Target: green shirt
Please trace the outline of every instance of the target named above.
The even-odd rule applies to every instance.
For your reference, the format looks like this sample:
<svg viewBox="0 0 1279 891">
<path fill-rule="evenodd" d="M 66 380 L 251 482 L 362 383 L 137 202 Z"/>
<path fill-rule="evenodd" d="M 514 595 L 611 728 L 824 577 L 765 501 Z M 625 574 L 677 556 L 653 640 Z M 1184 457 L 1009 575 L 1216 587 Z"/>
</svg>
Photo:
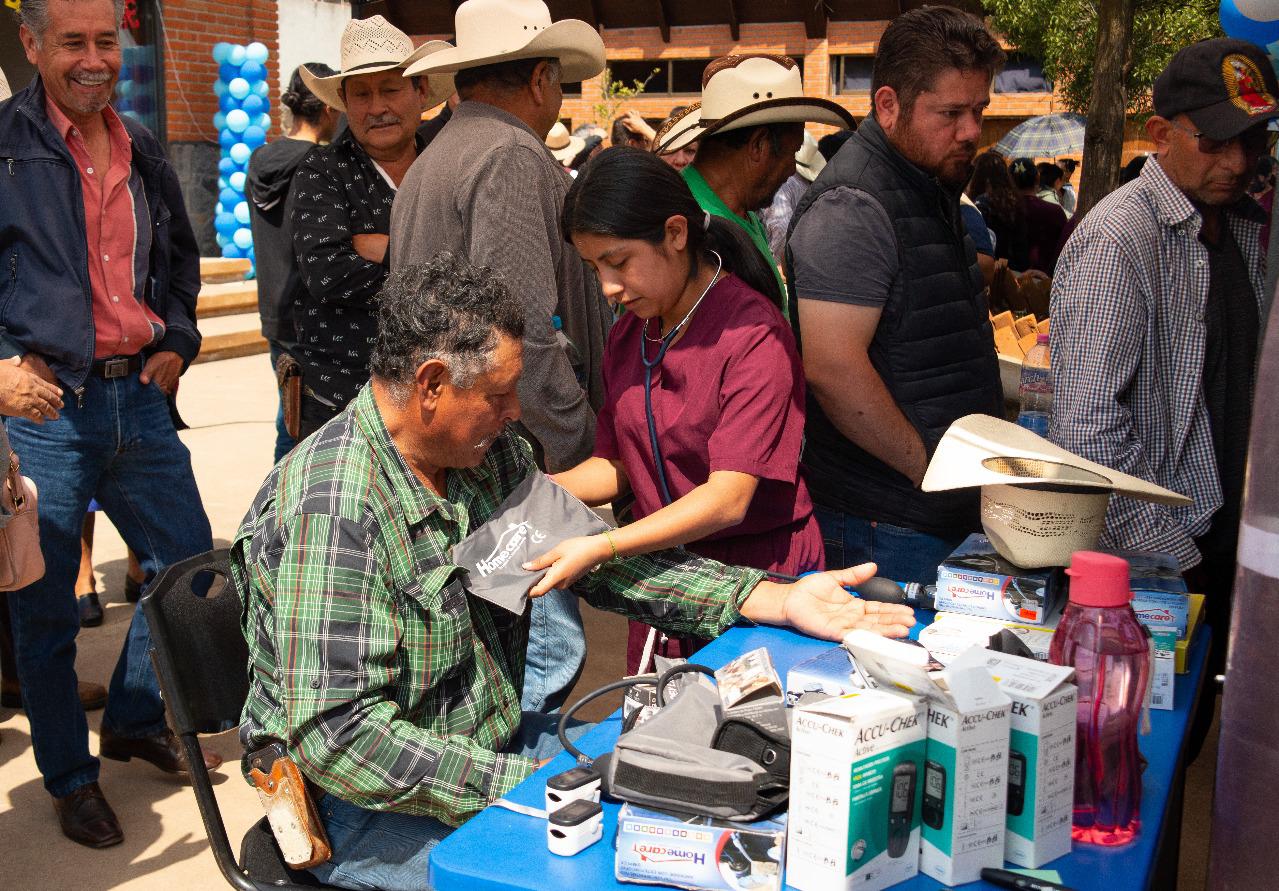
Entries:
<svg viewBox="0 0 1279 891">
<path fill-rule="evenodd" d="M 450 563 L 450 548 L 487 519 L 534 466 L 528 445 L 510 431 L 497 439 L 477 468 L 448 471 L 444 499 L 433 494 L 413 474 L 388 434 L 369 386 L 343 412 L 286 457 L 267 477 L 231 546 L 231 575 L 245 606 L 243 627 L 250 653 L 250 686 L 240 736 L 248 751 L 281 739 L 305 776 L 322 789 L 363 808 L 429 815 L 456 826 L 531 774 L 532 760 L 503 751 L 518 730 L 529 613 L 519 618 L 467 594 L 458 567 Z M 677 550 L 612 562 L 575 586 L 590 603 L 686 634 L 715 637 L 739 618 L 740 606 L 763 573 L 728 567 Z"/>
<path fill-rule="evenodd" d="M 699 206 L 705 211 L 735 223 L 745 231 L 762 255 L 766 263 L 777 279 L 778 289 L 782 302 L 780 308 L 785 318 L 790 321 L 790 314 L 787 299 L 787 289 L 769 245 L 767 229 L 755 212 L 749 210 L 746 219 L 739 216 L 727 206 L 713 190 L 691 163 L 682 169 L 681 173 Z"/>
</svg>

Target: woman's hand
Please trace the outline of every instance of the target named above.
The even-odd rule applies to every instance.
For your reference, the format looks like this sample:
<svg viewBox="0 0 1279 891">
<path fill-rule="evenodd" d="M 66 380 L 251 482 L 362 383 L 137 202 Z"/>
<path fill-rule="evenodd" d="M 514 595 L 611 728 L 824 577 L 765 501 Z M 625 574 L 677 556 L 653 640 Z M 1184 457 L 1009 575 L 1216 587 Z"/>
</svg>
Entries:
<svg viewBox="0 0 1279 891">
<path fill-rule="evenodd" d="M 63 404 L 60 387 L 48 380 L 35 368 L 22 364 L 18 357 L 0 362 L 0 415 L 25 418 L 38 423 L 57 419 Z M 52 374 L 38 357 L 33 357 L 50 379 Z"/>
<path fill-rule="evenodd" d="M 599 565 L 612 558 L 613 549 L 604 534 L 594 536 L 576 537 L 565 540 L 551 550 L 524 564 L 523 568 L 528 571 L 548 570 L 529 592 L 529 597 L 539 597 L 554 588 L 566 588 Z"/>
</svg>

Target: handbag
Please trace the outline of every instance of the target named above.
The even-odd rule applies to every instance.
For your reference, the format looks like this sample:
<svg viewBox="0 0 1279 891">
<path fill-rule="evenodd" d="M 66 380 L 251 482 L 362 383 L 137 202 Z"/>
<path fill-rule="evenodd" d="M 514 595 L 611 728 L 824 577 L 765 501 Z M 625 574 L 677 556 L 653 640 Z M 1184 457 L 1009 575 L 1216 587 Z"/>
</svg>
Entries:
<svg viewBox="0 0 1279 891">
<path fill-rule="evenodd" d="M 8 470 L 0 486 L 0 591 L 18 590 L 32 584 L 44 575 L 45 567 L 39 541 L 36 488 L 34 482 L 20 474 L 18 455 L 7 448 L 7 441 L 0 435 L 0 444 L 8 454 Z"/>
<path fill-rule="evenodd" d="M 283 407 L 285 428 L 290 437 L 297 439 L 300 433 L 301 417 L 302 373 L 301 366 L 294 357 L 285 352 L 278 357 L 275 368 L 282 407 Z"/>
</svg>

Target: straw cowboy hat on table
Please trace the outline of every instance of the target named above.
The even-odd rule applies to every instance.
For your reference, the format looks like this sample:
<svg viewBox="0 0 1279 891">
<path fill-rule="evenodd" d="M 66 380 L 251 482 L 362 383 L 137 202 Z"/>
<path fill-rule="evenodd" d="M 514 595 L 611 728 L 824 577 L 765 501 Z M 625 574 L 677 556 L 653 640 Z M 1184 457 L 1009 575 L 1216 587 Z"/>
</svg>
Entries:
<svg viewBox="0 0 1279 891">
<path fill-rule="evenodd" d="M 338 73 L 328 77 L 317 77 L 303 65 L 300 74 L 311 91 L 327 105 L 339 111 L 347 111 L 341 96 L 341 85 L 347 77 L 405 68 L 425 57 L 449 48 L 449 44 L 440 40 L 430 41 L 415 49 L 410 38 L 379 14 L 370 18 L 349 21 L 344 30 L 340 50 L 341 65 Z M 452 77 L 447 75 L 434 75 L 428 78 L 427 110 L 443 102 L 454 92 Z"/>
<path fill-rule="evenodd" d="M 921 484 L 922 491 L 932 492 L 980 486 L 982 527 L 998 552 L 1016 565 L 1027 568 L 1067 565 L 1072 552 L 1094 548 L 1101 534 L 1111 493 L 1176 507 L 1192 504 L 1191 499 L 1149 482 L 1080 457 L 1015 424 L 987 415 L 969 415 L 954 422 L 940 441 Z"/>
<path fill-rule="evenodd" d="M 521 59 L 555 58 L 561 63 L 561 81 L 572 83 L 595 77 L 605 67 L 605 48 L 599 33 L 586 22 L 570 19 L 552 22 L 548 7 L 540 0 L 467 0 L 457 8 L 455 15 L 455 45 L 415 62 L 408 70 L 407 75 L 445 73 Z"/>
<path fill-rule="evenodd" d="M 801 74 L 797 63 L 791 58 L 779 55 L 727 55 L 710 63 L 704 72 L 701 100 L 667 122 L 655 138 L 658 153 L 678 150 L 707 135 L 766 124 L 812 122 L 847 128 L 855 127 L 854 116 L 831 100 L 804 96 Z"/>
<path fill-rule="evenodd" d="M 580 137 L 570 135 L 569 131 L 562 122 L 556 122 L 545 139 L 545 143 L 553 156 L 562 164 L 569 164 L 585 146 L 586 140 Z"/>
</svg>

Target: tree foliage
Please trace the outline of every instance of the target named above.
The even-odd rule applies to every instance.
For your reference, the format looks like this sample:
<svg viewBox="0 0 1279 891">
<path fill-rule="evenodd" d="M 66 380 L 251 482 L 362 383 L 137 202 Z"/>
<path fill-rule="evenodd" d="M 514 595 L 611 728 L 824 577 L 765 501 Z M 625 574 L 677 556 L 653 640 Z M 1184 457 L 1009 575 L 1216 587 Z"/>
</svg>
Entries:
<svg viewBox="0 0 1279 891">
<path fill-rule="evenodd" d="M 661 71 L 657 67 L 643 80 L 634 79 L 629 87 L 622 81 L 614 80 L 611 69 L 606 67 L 600 76 L 601 88 L 601 101 L 592 106 L 595 122 L 607 128 L 618 115 L 620 108 L 631 100 L 643 94 L 649 82 Z"/>
<path fill-rule="evenodd" d="M 1070 110 L 1087 114 L 1092 88 L 1097 39 L 1097 0 L 984 0 L 993 28 L 1021 51 L 1042 61 L 1045 76 L 1056 85 Z M 1150 90 L 1155 79 L 1178 50 L 1198 40 L 1222 36 L 1218 16 L 1219 0 L 1138 0 L 1133 25 L 1126 82 L 1129 110 L 1137 115 L 1150 112 Z"/>
</svg>

